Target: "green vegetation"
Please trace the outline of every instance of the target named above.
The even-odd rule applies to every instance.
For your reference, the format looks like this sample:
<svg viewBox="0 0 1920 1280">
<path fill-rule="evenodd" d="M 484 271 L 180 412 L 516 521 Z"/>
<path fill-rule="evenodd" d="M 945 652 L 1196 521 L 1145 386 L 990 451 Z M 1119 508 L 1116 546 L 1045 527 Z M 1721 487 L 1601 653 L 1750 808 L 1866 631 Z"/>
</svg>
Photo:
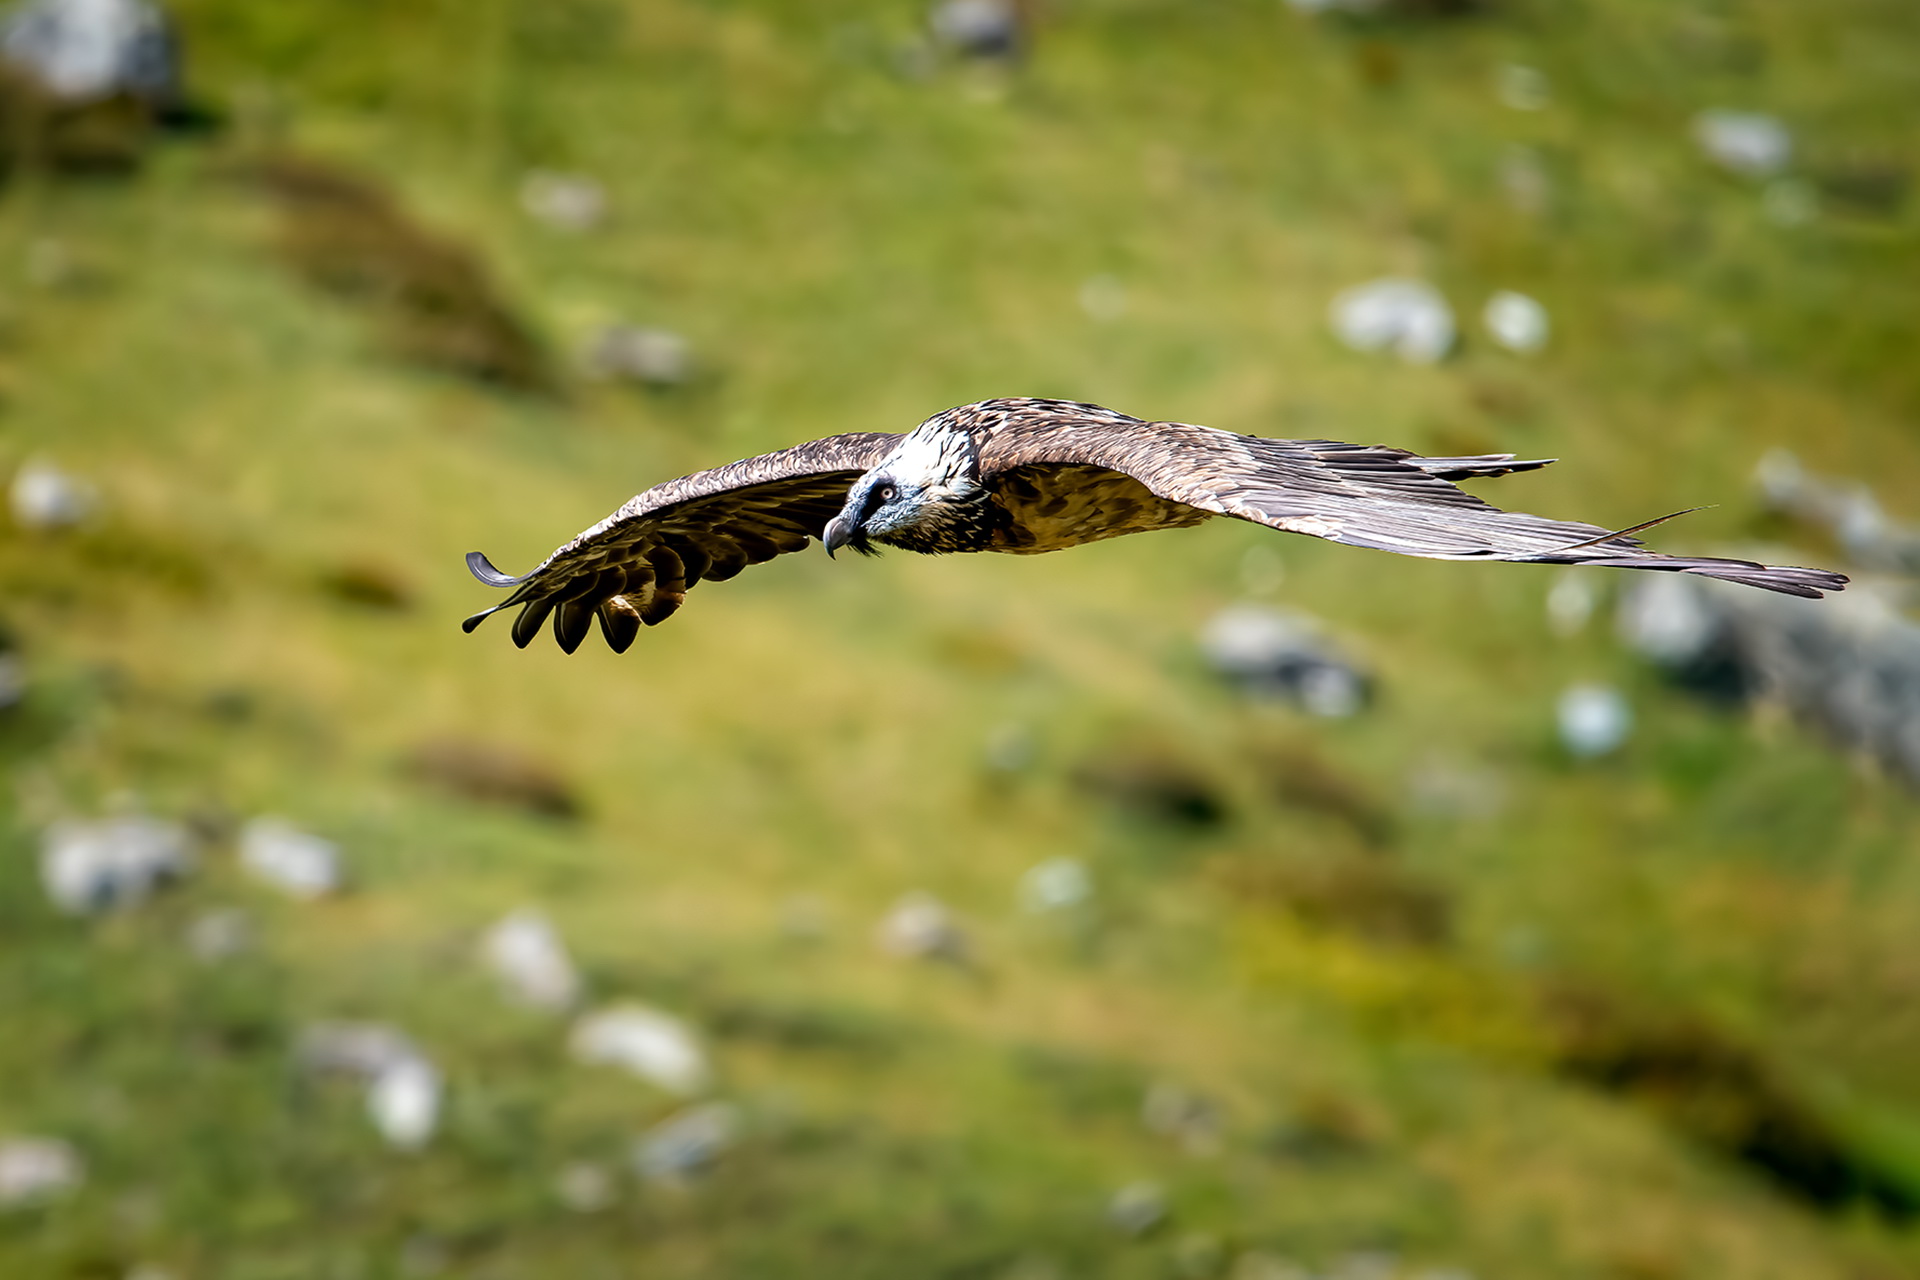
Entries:
<svg viewBox="0 0 1920 1280">
<path fill-rule="evenodd" d="M 0 1215 L 0 1272 L 10 1276 L 537 1276 L 1205 1276 L 1252 1249 L 1319 1267 L 1361 1249 L 1486 1278 L 1889 1277 L 1920 1269 L 1920 1228 L 1897 1205 L 1920 1190 L 1920 870 L 1912 799 L 1779 716 L 1732 714 L 1669 689 L 1605 634 L 1550 635 L 1544 571 L 1406 561 L 1225 523 L 1039 558 L 788 560 L 709 586 L 623 657 L 458 631 L 488 596 L 459 563 L 475 547 L 517 572 L 646 484 L 835 430 L 901 430 L 946 405 L 998 394 L 1058 395 L 1242 431 L 1566 458 L 1482 489 L 1507 505 L 1612 524 L 1718 501 L 1657 536 L 1673 550 L 1778 536 L 1749 503 L 1750 468 L 1776 444 L 1873 483 L 1895 510 L 1920 489 L 1920 362 L 1911 358 L 1920 210 L 1881 179 L 1920 164 L 1910 102 L 1920 11 L 1889 0 L 1507 0 L 1467 19 L 1309 20 L 1274 0 L 1063 0 L 1042 6 L 1032 57 L 1014 72 L 904 54 L 922 28 L 914 3 L 766 0 L 403 0 L 376 6 L 181 0 L 195 90 L 226 117 L 216 134 L 162 141 L 123 178 L 10 174 L 0 204 L 0 466 L 44 454 L 100 486 L 100 516 L 69 533 L 0 532 L 0 609 L 32 680 L 0 730 L 0 1131 L 67 1137 L 89 1165 L 79 1192 Z M 567 1061 L 564 1022 L 507 1005 L 472 956 L 479 930 L 530 902 L 562 928 L 597 1000 L 644 999 L 699 1026 L 746 1121 L 739 1146 L 686 1188 L 641 1184 L 624 1172 L 632 1138 L 679 1104 L 634 1079 Z M 1322 616 L 1382 673 L 1376 705 L 1337 723 L 1244 702 L 1206 673 L 1193 641 L 1258 546 L 1284 558 L 1283 602 Z M 37 880 L 39 830 L 128 794 L 207 833 L 198 873 L 135 910 L 81 921 L 55 913 Z M 328 1017 L 389 1021 L 418 1038 L 448 1079 L 443 1130 L 417 1154 L 384 1147 L 353 1090 L 293 1070 L 299 1028 Z M 371 186 L 375 219 L 457 284 L 373 301 L 261 177 L 302 165 Z M 1389 272 L 1430 278 L 1462 314 L 1463 349 L 1431 368 L 1345 351 L 1326 330 L 1335 291 Z M 1695 111 L 1762 108 L 1790 122 L 1818 215 L 1779 226 L 1758 185 L 1714 170 L 1688 135 Z M 316 904 L 281 899 L 233 865 L 236 821 L 278 812 L 343 846 L 353 890 Z M 687 334 L 700 376 L 657 392 L 583 379 L 575 353 L 615 318 Z M 1619 756 L 1577 767 L 1553 743 L 1553 698 L 1589 678 L 1628 688 L 1640 722 Z M 953 905 L 973 939 L 966 967 L 887 959 L 871 932 L 891 902 L 919 888 Z M 514 194 L 529 168 L 585 171 L 609 189 L 608 222 L 573 235 L 526 218 Z M 465 800 L 428 766 L 458 741 L 525 758 L 519 806 Z M 1092 868 L 1095 907 L 1065 923 L 1016 909 L 1019 875 L 1061 854 Z M 1530 361 L 1496 351 L 1473 317 L 1503 287 L 1546 302 L 1555 338 Z M 1500 777 L 1499 812 L 1448 818 L 1410 804 L 1411 776 L 1436 764 Z M 1155 1081 L 1216 1100 L 1218 1141 L 1180 1143 L 1140 1123 Z M 182 941 L 195 916 L 234 905 L 252 914 L 255 948 L 209 965 Z M 558 1170 L 581 1158 L 623 1168 L 613 1206 L 579 1214 L 554 1192 Z M 1137 1239 L 1106 1223 L 1108 1197 L 1143 1178 L 1166 1188 L 1167 1223 Z M 1552 104 L 1515 112 L 1493 92 L 1503 62 L 1543 69 Z M 1501 188 L 1513 147 L 1528 147 L 1552 194 L 1530 214 Z M 1092 276 L 1119 282 L 1125 310 L 1097 321 L 1076 300 Z M 1206 796 L 1209 813 L 1127 802 L 1160 782 Z M 510 334 L 515 364 L 472 357 L 471 333 Z M 995 767 L 988 746 L 1013 734 L 1032 744 L 1020 769 Z M 822 918 L 817 937 L 782 926 L 800 897 Z"/>
</svg>

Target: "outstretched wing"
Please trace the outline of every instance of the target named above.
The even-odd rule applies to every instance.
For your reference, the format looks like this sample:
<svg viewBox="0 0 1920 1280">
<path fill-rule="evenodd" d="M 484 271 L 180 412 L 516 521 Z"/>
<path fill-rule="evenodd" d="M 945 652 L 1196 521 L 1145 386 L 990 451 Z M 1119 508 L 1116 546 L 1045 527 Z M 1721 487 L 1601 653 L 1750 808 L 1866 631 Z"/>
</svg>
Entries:
<svg viewBox="0 0 1920 1280">
<path fill-rule="evenodd" d="M 1449 483 L 1456 479 L 1496 476 L 1546 465 L 1546 461 L 1516 461 L 1512 454 L 1430 459 L 1396 448 L 1248 437 L 1195 425 L 1145 422 L 1093 406 L 1043 401 L 997 401 L 978 406 L 983 437 L 982 473 L 1019 472 L 1030 481 L 1057 467 L 1068 484 L 1074 468 L 1101 467 L 1133 477 L 1157 497 L 1207 511 L 1350 545 L 1434 559 L 1595 565 L 1692 573 L 1810 598 L 1844 587 L 1847 577 L 1827 570 L 1769 566 L 1741 560 L 1666 555 L 1648 550 L 1632 534 L 1670 517 L 1620 531 L 1501 510 Z"/>
<path fill-rule="evenodd" d="M 597 616 L 609 647 L 624 653 L 643 625 L 656 625 L 678 610 L 688 590 L 701 579 L 720 581 L 785 552 L 802 550 L 840 509 L 854 480 L 886 455 L 902 437 L 883 433 L 854 433 L 825 438 L 667 482 L 637 495 L 608 517 L 562 546 L 531 572 L 517 577 L 502 574 L 478 551 L 466 557 L 472 574 L 486 585 L 515 589 L 504 601 L 465 620 L 468 633 L 495 611 L 521 605 L 512 628 L 513 641 L 524 649 L 551 614 L 555 638 L 566 652 L 574 652 Z"/>
</svg>

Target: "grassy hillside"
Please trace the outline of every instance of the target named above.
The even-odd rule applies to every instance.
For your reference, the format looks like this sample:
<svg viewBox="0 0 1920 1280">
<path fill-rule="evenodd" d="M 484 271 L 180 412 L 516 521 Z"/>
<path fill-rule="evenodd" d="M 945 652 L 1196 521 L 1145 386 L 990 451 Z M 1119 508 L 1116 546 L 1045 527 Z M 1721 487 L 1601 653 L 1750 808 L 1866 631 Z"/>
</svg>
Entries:
<svg viewBox="0 0 1920 1280">
<path fill-rule="evenodd" d="M 1920 1019 L 1914 1012 L 1920 873 L 1912 797 L 1778 712 L 1733 713 L 1675 691 L 1595 625 L 1571 640 L 1548 630 L 1546 570 L 1409 561 L 1223 523 L 1050 556 L 830 562 L 816 551 L 707 586 L 628 654 L 513 647 L 498 621 L 462 637 L 457 620 L 489 601 L 459 560 L 477 547 L 514 572 L 655 480 L 838 430 L 902 430 L 946 405 L 998 394 L 1058 395 L 1241 431 L 1564 458 L 1480 490 L 1507 505 L 1617 525 L 1708 502 L 1657 542 L 1677 551 L 1796 536 L 1758 513 L 1748 476 L 1770 446 L 1871 482 L 1896 514 L 1920 494 L 1920 366 L 1911 357 L 1920 213 L 1899 186 L 1919 157 L 1910 104 L 1920 17 L 1886 0 L 1501 3 L 1462 19 L 1310 19 L 1273 0 L 1061 0 L 1039 6 L 1030 58 L 1005 69 L 931 50 L 915 4 L 768 0 L 408 0 L 376 6 L 181 0 L 193 85 L 224 127 L 157 141 L 135 173 L 103 178 L 14 171 L 0 195 L 0 467 L 44 456 L 98 486 L 99 513 L 71 531 L 0 530 L 0 613 L 30 680 L 0 729 L 0 1131 L 68 1139 L 89 1171 L 72 1195 L 0 1213 L 0 1273 L 25 1276 L 709 1276 L 1266 1276 L 1360 1268 L 1357 1252 L 1488 1278 L 1891 1277 L 1920 1270 Z M 504 1002 L 473 955 L 481 930 L 526 903 L 547 912 L 583 964 L 591 1004 L 635 998 L 682 1015 L 704 1035 L 743 1133 L 710 1172 L 679 1188 L 634 1179 L 627 1148 L 680 1101 L 612 1070 L 568 1061 L 564 1021 Z M 261 177 L 290 163 L 372 184 L 430 244 L 462 247 L 541 356 L 520 389 L 416 359 L 463 318 L 315 286 L 329 225 Z M 1375 704 L 1342 722 L 1246 701 L 1207 672 L 1195 636 L 1215 609 L 1258 592 L 1318 616 L 1380 675 Z M 75 920 L 49 906 L 36 870 L 43 827 L 130 800 L 201 833 L 197 872 L 135 910 Z M 344 1017 L 405 1027 L 446 1075 L 442 1129 L 418 1154 L 383 1146 L 352 1086 L 301 1075 L 292 1051 L 305 1025 Z M 1335 292 L 1384 273 L 1428 278 L 1460 313 L 1462 349 L 1431 368 L 1340 347 L 1325 322 Z M 1714 106 L 1770 111 L 1792 126 L 1806 221 L 1699 155 L 1689 121 Z M 278 813 L 342 846 L 351 891 L 313 904 L 285 899 L 234 865 L 234 830 Z M 475 801 L 421 777 L 420 750 L 453 741 L 499 748 L 578 803 L 574 819 Z M 580 349 L 615 319 L 684 333 L 698 376 L 655 391 L 585 378 Z M 1580 766 L 1554 741 L 1554 698 L 1586 679 L 1625 688 L 1638 725 L 1619 755 Z M 971 939 L 966 965 L 895 960 L 874 945 L 875 923 L 915 889 L 951 905 Z M 570 234 L 527 217 L 515 195 L 532 168 L 592 174 L 611 201 L 604 225 Z M 1555 333 L 1531 360 L 1495 348 L 1476 316 L 1498 288 L 1543 300 Z M 1060 917 L 1019 910 L 1021 874 L 1059 855 L 1091 868 L 1092 903 Z M 1154 1084 L 1210 1100 L 1217 1128 L 1172 1138 L 1141 1123 Z M 192 921 L 237 906 L 252 920 L 253 947 L 209 964 L 184 943 Z M 1136 1237 L 1106 1221 L 1113 1193 L 1143 1179 L 1164 1189 L 1166 1221 Z M 1488 780 L 1502 802 L 1460 815 L 1417 803 L 1431 776 Z M 618 1171 L 609 1207 L 569 1209 L 554 1180 L 578 1160 Z M 1502 106 L 1496 77 L 1511 62 L 1547 74 L 1544 110 Z M 1518 163 L 1549 193 L 1529 211 L 1506 188 Z"/>
</svg>

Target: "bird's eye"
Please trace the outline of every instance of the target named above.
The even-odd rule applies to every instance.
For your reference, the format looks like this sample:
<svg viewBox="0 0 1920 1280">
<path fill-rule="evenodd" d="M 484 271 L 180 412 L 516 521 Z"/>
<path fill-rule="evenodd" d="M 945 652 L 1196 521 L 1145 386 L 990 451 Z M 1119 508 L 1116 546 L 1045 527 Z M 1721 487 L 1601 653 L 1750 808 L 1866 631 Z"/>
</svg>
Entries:
<svg viewBox="0 0 1920 1280">
<path fill-rule="evenodd" d="M 897 489 L 891 484 L 880 486 L 876 492 L 877 499 L 883 504 L 892 502 L 897 496 Z"/>
</svg>

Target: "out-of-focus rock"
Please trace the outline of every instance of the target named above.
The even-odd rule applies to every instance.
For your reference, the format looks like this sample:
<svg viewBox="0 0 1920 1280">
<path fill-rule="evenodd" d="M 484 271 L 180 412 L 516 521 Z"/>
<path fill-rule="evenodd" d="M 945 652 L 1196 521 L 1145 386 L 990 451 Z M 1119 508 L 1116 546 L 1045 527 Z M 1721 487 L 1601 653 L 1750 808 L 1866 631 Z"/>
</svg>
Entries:
<svg viewBox="0 0 1920 1280">
<path fill-rule="evenodd" d="M 14 474 L 9 490 L 9 500 L 12 517 L 17 527 L 32 531 L 49 531 L 74 527 L 84 522 L 96 508 L 96 492 L 92 485 L 66 472 L 45 458 L 34 458 L 23 463 Z"/>
<path fill-rule="evenodd" d="M 968 56 L 987 59 L 1011 59 L 1023 53 L 1026 38 L 1021 7 L 1015 0 L 941 0 L 929 11 L 928 26 L 938 42 L 951 50 Z"/>
<path fill-rule="evenodd" d="M 683 1181 L 706 1170 L 736 1141 L 741 1124 L 737 1107 L 720 1101 L 691 1106 L 667 1118 L 644 1134 L 635 1145 L 633 1156 L 635 1168 L 642 1178 L 652 1181 Z"/>
<path fill-rule="evenodd" d="M 596 1213 L 612 1205 L 617 1195 L 613 1177 L 605 1165 L 584 1161 L 577 1161 L 568 1164 L 561 1169 L 555 1181 L 555 1191 L 562 1204 L 578 1213 Z"/>
<path fill-rule="evenodd" d="M 1611 753 L 1623 746 L 1631 732 L 1633 721 L 1631 708 L 1622 694 L 1612 687 L 1595 684 L 1580 684 L 1567 689 L 1558 700 L 1556 714 L 1560 740 L 1570 754 L 1580 759 L 1594 759 Z"/>
<path fill-rule="evenodd" d="M 711 1073 L 706 1054 L 692 1030 L 678 1018 L 635 1002 L 611 1006 L 582 1016 L 575 1022 L 570 1037 L 570 1051 L 576 1060 L 586 1063 L 618 1066 L 664 1090 L 684 1096 L 699 1093 L 709 1086 Z"/>
<path fill-rule="evenodd" d="M 887 954 L 910 959 L 935 959 L 964 963 L 969 953 L 967 937 L 948 908 L 934 896 L 922 891 L 914 891 L 901 897 L 882 919 L 877 931 L 877 943 Z"/>
<path fill-rule="evenodd" d="M 513 912 L 489 929 L 482 942 L 482 955 L 511 997 L 528 1006 L 555 1011 L 570 1008 L 579 995 L 580 979 L 563 942 L 549 921 L 538 912 L 523 909 Z"/>
<path fill-rule="evenodd" d="M 1728 171 L 1747 177 L 1766 178 L 1781 172 L 1791 162 L 1793 147 L 1791 135 L 1781 120 L 1766 114 L 1722 109 L 1709 109 L 1696 115 L 1693 122 L 1694 138 L 1708 158 Z"/>
<path fill-rule="evenodd" d="M 1768 509 L 1826 529 L 1840 544 L 1850 559 L 1865 568 L 1920 574 L 1920 529 L 1890 518 L 1867 485 L 1808 473 L 1792 452 L 1775 448 L 1762 457 L 1754 477 L 1761 501 Z"/>
<path fill-rule="evenodd" d="M 1599 604 L 1600 588 L 1596 575 L 1584 570 L 1572 569 L 1562 572 L 1556 579 L 1547 596 L 1547 612 L 1550 629 L 1558 636 L 1569 639 L 1584 630 Z"/>
<path fill-rule="evenodd" d="M 309 1073 L 346 1075 L 368 1082 L 406 1061 L 424 1059 L 424 1055 L 414 1041 L 404 1033 L 386 1024 L 351 1022 L 319 1022 L 304 1028 L 297 1041 L 294 1052 L 296 1063 Z"/>
<path fill-rule="evenodd" d="M 1636 589 L 1623 605 L 1622 629 L 1631 638 L 1647 625 L 1639 620 L 1648 615 L 1664 616 L 1677 638 L 1667 644 L 1641 647 L 1650 658 L 1682 673 L 1699 661 L 1695 636 L 1712 633 L 1708 656 L 1733 667 L 1741 692 L 1782 705 L 1847 748 L 1878 761 L 1913 785 L 1920 786 L 1920 627 L 1872 584 L 1856 582 L 1845 593 L 1817 602 L 1744 589 L 1731 584 L 1681 579 L 1649 599 L 1644 588 Z"/>
<path fill-rule="evenodd" d="M 1726 627 L 1710 599 L 1679 574 L 1651 574 L 1623 594 L 1615 617 L 1618 637 L 1639 655 L 1671 669 L 1683 669 L 1704 659 L 1722 639 Z"/>
<path fill-rule="evenodd" d="M 1147 1090 L 1141 1109 L 1141 1122 L 1152 1133 L 1175 1141 L 1192 1154 L 1209 1154 L 1219 1149 L 1222 1133 L 1222 1121 L 1219 1109 L 1211 1100 L 1169 1082 L 1157 1082 Z"/>
<path fill-rule="evenodd" d="M 1544 109 L 1551 102 L 1551 86 L 1547 76 L 1537 68 L 1520 64 L 1506 63 L 1497 68 L 1495 79 L 1496 94 L 1501 103 L 1511 109 L 1531 112 Z"/>
<path fill-rule="evenodd" d="M 277 817 L 256 817 L 243 826 L 239 840 L 240 863 L 255 876 L 296 898 L 315 899 L 337 891 L 344 880 L 338 846 Z"/>
<path fill-rule="evenodd" d="M 1137 1236 L 1146 1234 L 1166 1220 L 1168 1209 L 1165 1193 L 1159 1185 L 1146 1181 L 1137 1181 L 1119 1188 L 1108 1201 L 1106 1215 L 1108 1222 L 1116 1229 L 1128 1235 Z"/>
<path fill-rule="evenodd" d="M 526 174 L 520 187 L 519 198 L 522 209 L 533 219 L 558 230 L 576 232 L 591 230 L 603 221 L 608 211 L 608 200 L 604 187 L 594 179 L 584 175 L 537 169 Z"/>
<path fill-rule="evenodd" d="M 450 794 L 478 802 L 519 808 L 542 816 L 566 820 L 580 817 L 584 807 L 568 781 L 550 766 L 512 746 L 460 738 L 445 738 L 426 741 L 414 749 L 406 763 L 415 776 Z"/>
<path fill-rule="evenodd" d="M 311 1025 L 302 1031 L 294 1049 L 295 1061 L 306 1072 L 319 1075 L 344 1075 L 360 1081 L 365 1086 L 365 1105 L 376 1131 L 394 1148 L 413 1151 L 425 1145 L 437 1127 L 443 1089 L 440 1073 L 412 1039 L 393 1027 L 376 1023 L 324 1022 Z"/>
<path fill-rule="evenodd" d="M 1498 345 L 1519 354 L 1533 354 L 1545 346 L 1550 334 L 1550 322 L 1545 307 L 1535 299 L 1513 291 L 1500 291 L 1491 296 L 1483 311 L 1482 321 L 1489 334 Z"/>
<path fill-rule="evenodd" d="M 616 324 L 601 329 L 588 344 L 583 361 L 589 375 L 600 379 L 631 382 L 658 388 L 678 386 L 690 380 L 695 372 L 691 346 L 683 336 L 666 329 Z"/>
<path fill-rule="evenodd" d="M 182 95 L 177 45 L 166 13 L 146 0 L 29 0 L 0 20 L 0 60 L 30 77 L 58 101 L 79 104 L 123 96 L 159 109 L 174 106 Z"/>
<path fill-rule="evenodd" d="M 188 927 L 186 941 L 189 951 L 199 960 L 210 963 L 228 959 L 249 949 L 253 943 L 253 924 L 246 912 L 233 908 L 223 908 L 205 912 L 195 917 Z"/>
<path fill-rule="evenodd" d="M 84 1165 L 76 1149 L 63 1139 L 41 1137 L 0 1138 L 0 1209 L 33 1204 L 56 1198 L 77 1188 L 84 1180 Z"/>
<path fill-rule="evenodd" d="M 1022 876 L 1019 888 L 1020 903 L 1027 912 L 1042 914 L 1071 910 L 1089 901 L 1093 893 L 1092 877 L 1084 863 L 1068 857 L 1054 857 L 1035 865 Z"/>
<path fill-rule="evenodd" d="M 430 1139 L 437 1125 L 441 1105 L 442 1083 L 438 1071 L 424 1057 L 408 1057 L 395 1062 L 374 1076 L 368 1083 L 366 1101 L 369 1115 L 376 1129 L 390 1145 L 403 1150 L 418 1150 Z"/>
<path fill-rule="evenodd" d="M 1261 605 L 1243 604 L 1223 609 L 1210 620 L 1201 636 L 1202 649 L 1214 669 L 1256 696 L 1278 697 L 1293 702 L 1311 714 L 1328 718 L 1346 718 L 1365 707 L 1372 681 L 1361 668 L 1338 651 L 1315 621 L 1302 614 Z"/>
<path fill-rule="evenodd" d="M 193 864 L 191 842 L 186 829 L 178 824 L 136 814 L 93 821 L 64 821 L 51 824 L 43 835 L 40 865 L 42 881 L 51 901 L 70 914 L 88 914 L 136 904 L 162 885 L 185 876 Z"/>
<path fill-rule="evenodd" d="M 1390 351 L 1409 363 L 1432 364 L 1444 358 L 1454 345 L 1457 330 L 1453 313 L 1443 296 L 1431 286 L 1420 280 L 1386 277 L 1351 288 L 1335 296 L 1329 316 L 1336 335 L 1350 348 L 1362 352 Z"/>
</svg>

